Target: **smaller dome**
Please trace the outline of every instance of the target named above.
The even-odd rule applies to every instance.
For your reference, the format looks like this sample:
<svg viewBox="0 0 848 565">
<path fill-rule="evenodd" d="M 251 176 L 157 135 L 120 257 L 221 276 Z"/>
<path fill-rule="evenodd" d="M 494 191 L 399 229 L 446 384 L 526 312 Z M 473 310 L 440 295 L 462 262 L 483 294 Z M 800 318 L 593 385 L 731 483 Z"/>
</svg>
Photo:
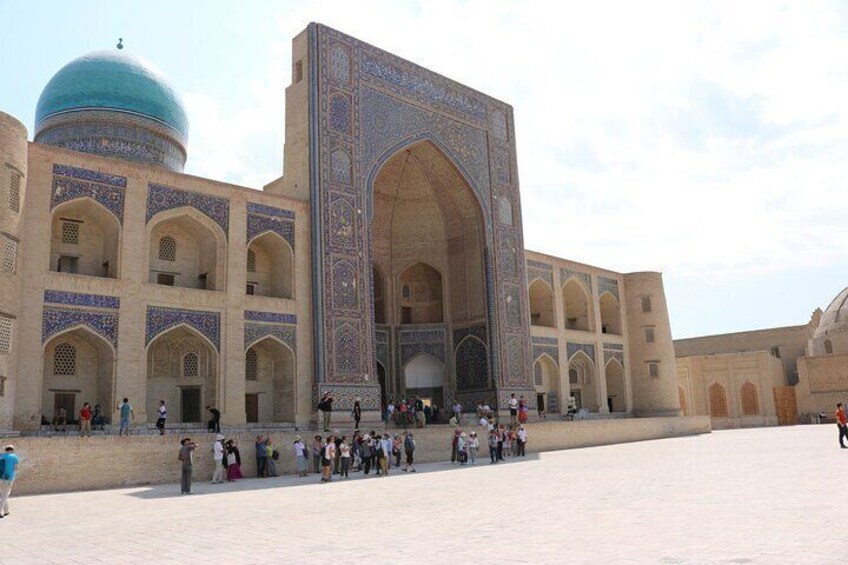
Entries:
<svg viewBox="0 0 848 565">
<path fill-rule="evenodd" d="M 184 145 L 188 136 L 188 119 L 181 101 L 166 79 L 149 63 L 122 50 L 109 50 L 93 52 L 75 59 L 64 66 L 53 76 L 44 89 L 38 101 L 36 112 L 36 130 L 40 129 L 42 122 L 48 117 L 68 111 L 91 110 L 116 110 L 147 117 L 160 122 L 175 130 Z"/>
<path fill-rule="evenodd" d="M 845 288 L 837 295 L 824 312 L 814 333 L 814 338 L 826 335 L 848 331 L 848 288 Z"/>
</svg>

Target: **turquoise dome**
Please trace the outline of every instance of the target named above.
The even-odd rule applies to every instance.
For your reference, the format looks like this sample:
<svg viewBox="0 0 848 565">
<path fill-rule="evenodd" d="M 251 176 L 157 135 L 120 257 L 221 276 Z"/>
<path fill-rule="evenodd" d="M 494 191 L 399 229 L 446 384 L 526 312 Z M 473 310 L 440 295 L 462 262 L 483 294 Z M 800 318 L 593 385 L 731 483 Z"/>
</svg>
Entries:
<svg viewBox="0 0 848 565">
<path fill-rule="evenodd" d="M 90 110 L 110 110 L 139 115 L 155 120 L 176 131 L 184 144 L 188 137 L 188 120 L 183 106 L 178 96 L 163 76 L 144 60 L 119 49 L 93 52 L 73 60 L 58 71 L 47 84 L 39 99 L 36 110 L 36 130 L 46 118 L 69 111 Z"/>
</svg>

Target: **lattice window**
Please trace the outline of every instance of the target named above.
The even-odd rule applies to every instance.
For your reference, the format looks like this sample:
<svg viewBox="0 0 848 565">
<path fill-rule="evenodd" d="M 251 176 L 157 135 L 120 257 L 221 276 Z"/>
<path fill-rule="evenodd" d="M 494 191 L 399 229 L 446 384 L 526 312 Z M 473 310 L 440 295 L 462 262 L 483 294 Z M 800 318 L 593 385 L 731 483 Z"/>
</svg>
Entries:
<svg viewBox="0 0 848 565">
<path fill-rule="evenodd" d="M 648 376 L 652 378 L 658 378 L 660 370 L 659 369 L 659 362 L 649 362 L 647 365 L 648 372 Z"/>
<path fill-rule="evenodd" d="M 16 269 L 16 261 L 18 246 L 18 242 L 12 238 L 6 237 L 4 241 L 2 264 L 2 272 L 15 273 Z"/>
<path fill-rule="evenodd" d="M 653 343 L 655 340 L 654 328 L 652 327 L 646 327 L 644 328 L 644 332 L 645 342 L 648 343 Z"/>
<path fill-rule="evenodd" d="M 729 417 L 727 398 L 724 386 L 715 382 L 709 386 L 708 392 L 710 409 L 710 417 Z"/>
<path fill-rule="evenodd" d="M 760 414 L 757 387 L 749 381 L 746 381 L 741 388 L 742 409 L 743 415 L 756 415 Z"/>
<path fill-rule="evenodd" d="M 650 296 L 642 296 L 641 299 L 641 311 L 644 313 L 651 312 L 652 309 L 651 298 Z"/>
<path fill-rule="evenodd" d="M 247 272 L 256 273 L 256 253 L 252 250 L 248 249 L 247 256 Z"/>
<path fill-rule="evenodd" d="M 245 380 L 254 381 L 258 379 L 258 356 L 254 349 L 252 348 L 247 350 L 245 360 Z"/>
<path fill-rule="evenodd" d="M 62 343 L 56 346 L 53 356 L 53 375 L 59 375 L 72 376 L 77 374 L 77 352 L 76 347 L 69 343 Z"/>
<path fill-rule="evenodd" d="M 12 330 L 12 319 L 4 316 L 0 316 L 0 354 L 9 354 L 11 350 Z"/>
<path fill-rule="evenodd" d="M 76 222 L 69 222 L 62 222 L 61 235 L 62 243 L 67 244 L 78 245 L 80 236 L 80 224 Z"/>
<path fill-rule="evenodd" d="M 9 204 L 9 209 L 15 213 L 20 213 L 20 191 L 22 176 L 16 172 L 12 172 L 10 181 Z"/>
<path fill-rule="evenodd" d="M 199 359 L 197 354 L 192 352 L 184 355 L 183 360 L 183 377 L 197 377 L 199 373 Z"/>
<path fill-rule="evenodd" d="M 158 255 L 160 260 L 167 261 L 176 261 L 176 249 L 177 251 L 176 241 L 170 236 L 165 236 L 160 239 Z"/>
<path fill-rule="evenodd" d="M 687 396 L 685 388 L 680 384 L 678 388 L 679 390 L 679 402 L 680 406 L 683 416 L 689 416 L 689 410 Z"/>
</svg>

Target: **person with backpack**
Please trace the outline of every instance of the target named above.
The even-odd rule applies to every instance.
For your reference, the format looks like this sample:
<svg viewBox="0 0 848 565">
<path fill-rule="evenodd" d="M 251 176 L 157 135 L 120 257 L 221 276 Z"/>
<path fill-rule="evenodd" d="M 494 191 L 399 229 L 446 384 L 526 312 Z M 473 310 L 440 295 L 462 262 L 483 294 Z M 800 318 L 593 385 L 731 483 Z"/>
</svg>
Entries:
<svg viewBox="0 0 848 565">
<path fill-rule="evenodd" d="M 416 472 L 414 465 L 414 452 L 416 447 L 416 443 L 411 432 L 404 432 L 403 448 L 405 453 L 405 459 L 406 463 L 402 470 L 405 472 L 409 471 Z"/>
<path fill-rule="evenodd" d="M 134 413 L 132 407 L 127 397 L 124 397 L 121 403 L 117 407 L 120 417 L 119 436 L 124 435 L 130 436 L 130 420 L 134 418 Z"/>
<path fill-rule="evenodd" d="M 266 477 L 278 477 L 279 475 L 276 466 L 276 462 L 279 458 L 279 452 L 275 447 L 269 435 L 265 435 L 266 457 Z"/>
<path fill-rule="evenodd" d="M 293 443 L 293 449 L 296 462 L 296 466 L 299 478 L 307 476 L 307 463 L 310 456 L 310 453 L 303 442 L 301 436 L 297 436 Z"/>
<path fill-rule="evenodd" d="M 323 439 L 321 435 L 315 435 L 312 444 L 312 449 L 313 469 L 316 474 L 321 472 L 321 460 L 323 448 Z"/>
<path fill-rule="evenodd" d="M 199 446 L 189 438 L 187 437 L 180 441 L 181 448 L 178 455 L 178 459 L 181 463 L 181 494 L 192 494 L 191 488 L 192 482 L 193 458 L 193 451 Z"/>
</svg>

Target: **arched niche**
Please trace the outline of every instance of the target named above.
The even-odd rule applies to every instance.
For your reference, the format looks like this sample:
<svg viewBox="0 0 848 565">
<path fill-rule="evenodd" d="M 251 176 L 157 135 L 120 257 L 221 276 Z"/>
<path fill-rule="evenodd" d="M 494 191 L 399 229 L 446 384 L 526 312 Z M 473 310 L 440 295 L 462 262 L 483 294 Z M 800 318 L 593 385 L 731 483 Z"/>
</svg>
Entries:
<svg viewBox="0 0 848 565">
<path fill-rule="evenodd" d="M 404 365 L 404 382 L 407 397 L 419 397 L 430 400 L 438 405 L 443 405 L 444 389 L 446 381 L 444 365 L 437 359 L 427 354 L 419 354 Z"/>
<path fill-rule="evenodd" d="M 570 330 L 589 331 L 593 331 L 592 316 L 592 310 L 590 298 L 590 292 L 586 289 L 582 283 L 575 278 L 571 276 L 562 287 L 562 294 L 565 324 L 566 328 Z"/>
<path fill-rule="evenodd" d="M 248 423 L 295 422 L 295 361 L 293 352 L 287 345 L 274 338 L 269 336 L 251 345 L 245 352 L 245 398 L 246 418 Z"/>
<path fill-rule="evenodd" d="M 540 279 L 536 279 L 530 285 L 528 291 L 529 295 L 530 315 L 531 325 L 547 327 L 555 327 L 556 323 L 554 313 L 554 308 L 553 291 L 547 283 Z"/>
<path fill-rule="evenodd" d="M 559 369 L 557 364 L 553 358 L 546 354 L 542 354 L 535 362 L 533 368 L 535 389 L 537 396 L 537 402 L 541 396 L 547 411 L 551 413 L 555 412 L 559 410 L 561 401 L 560 386 Z"/>
<path fill-rule="evenodd" d="M 53 210 L 51 218 L 50 261 L 49 269 L 52 271 L 106 278 L 117 278 L 119 274 L 119 263 L 121 227 L 117 218 L 102 205 L 88 198 L 79 198 L 59 205 Z"/>
<path fill-rule="evenodd" d="M 442 323 L 444 319 L 443 284 L 441 273 L 426 263 L 420 262 L 410 266 L 400 273 L 398 281 L 399 310 L 401 315 L 400 324 L 419 324 Z"/>
<path fill-rule="evenodd" d="M 150 283 L 187 288 L 207 290 L 225 290 L 226 239 L 220 227 L 203 214 L 191 208 L 184 207 L 159 213 L 148 224 L 149 272 L 148 279 Z M 175 246 L 173 254 L 162 252 L 172 240 Z"/>
<path fill-rule="evenodd" d="M 582 351 L 578 351 L 570 358 L 568 367 L 569 379 L 572 395 L 576 397 L 579 408 L 583 408 L 591 412 L 598 412 L 599 406 L 595 369 L 594 362 Z"/>
<path fill-rule="evenodd" d="M 611 292 L 604 292 L 601 296 L 599 300 L 602 332 L 607 334 L 622 335 L 620 304 L 617 298 Z"/>
<path fill-rule="evenodd" d="M 52 421 L 56 407 L 60 405 L 66 409 L 68 421 L 77 420 L 81 408 L 84 402 L 89 402 L 92 406 L 101 405 L 105 417 L 110 420 L 114 399 L 114 370 L 115 352 L 112 346 L 106 339 L 82 325 L 57 335 L 50 339 L 44 346 L 42 374 L 43 381 L 42 396 L 42 414 Z"/>
<path fill-rule="evenodd" d="M 293 291 L 294 287 L 293 250 L 286 241 L 274 232 L 265 232 L 252 240 L 248 246 L 247 277 L 247 294 L 289 299 L 294 298 Z"/>
<path fill-rule="evenodd" d="M 156 336 L 147 347 L 146 411 L 149 419 L 155 421 L 159 401 L 164 400 L 168 407 L 168 421 L 178 423 L 197 423 L 207 420 L 205 406 L 217 406 L 218 352 L 208 339 L 191 327 L 184 325 L 178 325 Z"/>
<path fill-rule="evenodd" d="M 627 412 L 627 406 L 626 388 L 623 365 L 616 359 L 614 358 L 609 360 L 605 367 L 605 371 L 607 394 L 607 404 L 610 412 Z"/>
</svg>

